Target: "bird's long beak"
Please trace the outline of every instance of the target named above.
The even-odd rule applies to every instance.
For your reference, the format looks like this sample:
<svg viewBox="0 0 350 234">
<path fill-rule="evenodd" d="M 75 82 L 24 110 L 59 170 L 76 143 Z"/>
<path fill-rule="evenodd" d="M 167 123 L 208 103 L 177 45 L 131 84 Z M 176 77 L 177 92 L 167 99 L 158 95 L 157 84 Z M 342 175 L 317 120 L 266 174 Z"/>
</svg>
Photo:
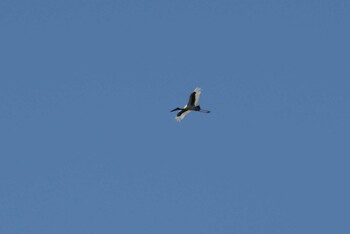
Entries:
<svg viewBox="0 0 350 234">
<path fill-rule="evenodd" d="M 172 112 L 178 110 L 179 110 L 181 109 L 177 107 L 177 108 L 174 109 L 169 112 Z"/>
</svg>

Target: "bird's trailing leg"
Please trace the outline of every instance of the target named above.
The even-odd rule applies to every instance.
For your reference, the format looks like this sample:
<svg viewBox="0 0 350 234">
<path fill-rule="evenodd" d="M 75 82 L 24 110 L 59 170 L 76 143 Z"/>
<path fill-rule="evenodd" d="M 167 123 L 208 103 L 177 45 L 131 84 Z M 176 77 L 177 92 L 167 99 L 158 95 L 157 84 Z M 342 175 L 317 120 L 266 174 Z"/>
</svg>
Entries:
<svg viewBox="0 0 350 234">
<path fill-rule="evenodd" d="M 211 113 L 209 112 L 211 111 L 207 110 L 200 109 L 199 112 L 206 113 Z"/>
</svg>

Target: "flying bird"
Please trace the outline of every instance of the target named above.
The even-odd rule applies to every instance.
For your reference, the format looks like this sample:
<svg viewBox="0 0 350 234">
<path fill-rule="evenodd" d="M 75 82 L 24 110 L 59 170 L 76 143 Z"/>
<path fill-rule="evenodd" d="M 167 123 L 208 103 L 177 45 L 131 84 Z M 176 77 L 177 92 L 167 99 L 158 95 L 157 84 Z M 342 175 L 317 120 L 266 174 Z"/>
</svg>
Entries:
<svg viewBox="0 0 350 234">
<path fill-rule="evenodd" d="M 197 87 L 191 94 L 188 101 L 188 104 L 181 108 L 178 107 L 172 110 L 171 111 L 171 112 L 180 110 L 175 118 L 179 123 L 188 113 L 189 113 L 192 111 L 196 111 L 204 113 L 210 113 L 210 111 L 201 109 L 199 105 L 197 105 L 201 92 L 201 88 L 199 88 Z"/>
</svg>

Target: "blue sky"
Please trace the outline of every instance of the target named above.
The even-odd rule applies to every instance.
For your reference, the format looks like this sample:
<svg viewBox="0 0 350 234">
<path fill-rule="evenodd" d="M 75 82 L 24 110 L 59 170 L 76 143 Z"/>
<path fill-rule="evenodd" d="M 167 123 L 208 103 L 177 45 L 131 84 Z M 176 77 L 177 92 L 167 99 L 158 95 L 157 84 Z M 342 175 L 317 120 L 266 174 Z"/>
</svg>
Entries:
<svg viewBox="0 0 350 234">
<path fill-rule="evenodd" d="M 265 0 L 237 1 L 114 1 L 110 0 L 42 1 L 1 0 L 0 5 L 0 190 L 0 232 L 9 234 L 20 233 L 46 234 L 77 233 L 282 233 L 349 233 L 349 203 L 350 75 L 350 2 L 345 0 L 295 1 Z M 212 110 L 210 114 L 191 113 L 179 124 L 170 109 L 186 104 L 188 96 L 197 86 L 203 89 L 200 104 L 204 109 Z"/>
</svg>

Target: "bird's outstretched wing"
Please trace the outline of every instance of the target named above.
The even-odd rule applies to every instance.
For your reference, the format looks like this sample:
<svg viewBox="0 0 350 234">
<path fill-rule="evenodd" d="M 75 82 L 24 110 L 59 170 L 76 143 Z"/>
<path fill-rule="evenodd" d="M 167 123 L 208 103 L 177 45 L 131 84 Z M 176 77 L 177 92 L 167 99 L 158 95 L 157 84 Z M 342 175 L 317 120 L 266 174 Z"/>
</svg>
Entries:
<svg viewBox="0 0 350 234">
<path fill-rule="evenodd" d="M 192 93 L 189 98 L 188 105 L 189 106 L 193 106 L 197 105 L 198 101 L 199 101 L 199 97 L 201 93 L 201 88 L 199 88 L 197 87 Z"/>
<path fill-rule="evenodd" d="M 182 111 L 178 112 L 177 116 L 175 118 L 179 123 L 187 114 L 191 112 L 190 110 L 180 110 Z"/>
</svg>

